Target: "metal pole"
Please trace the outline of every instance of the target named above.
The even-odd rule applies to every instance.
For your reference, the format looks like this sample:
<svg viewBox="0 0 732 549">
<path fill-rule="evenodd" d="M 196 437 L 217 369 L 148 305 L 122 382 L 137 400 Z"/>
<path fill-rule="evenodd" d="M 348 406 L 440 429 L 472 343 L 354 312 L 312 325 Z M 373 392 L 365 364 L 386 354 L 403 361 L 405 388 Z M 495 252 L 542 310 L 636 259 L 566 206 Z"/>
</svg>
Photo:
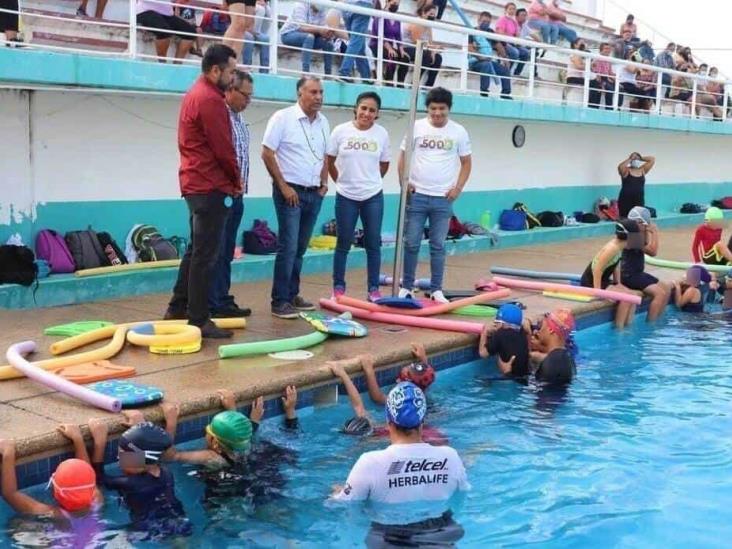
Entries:
<svg viewBox="0 0 732 549">
<path fill-rule="evenodd" d="M 691 107 L 690 118 L 697 118 L 697 112 L 696 108 L 697 104 L 697 97 L 698 83 L 696 79 L 694 79 L 693 82 L 692 98 L 691 103 Z"/>
<path fill-rule="evenodd" d="M 657 79 L 656 99 L 656 103 L 655 110 L 657 115 L 660 115 L 662 111 L 662 99 L 664 95 L 663 90 L 663 72 L 659 71 Z"/>
<path fill-rule="evenodd" d="M 416 113 L 420 90 L 422 71 L 422 63 L 424 43 L 419 39 L 415 45 L 415 53 L 412 88 L 405 145 L 403 171 L 403 175 L 400 182 L 401 187 L 397 227 L 394 267 L 393 272 L 392 297 L 398 296 L 403 261 L 404 231 L 405 213 L 409 189 L 409 179 L 414 146 L 414 128 L 416 120 Z"/>
<path fill-rule="evenodd" d="M 272 20 L 270 26 L 270 42 L 268 46 L 270 49 L 270 64 L 269 69 L 272 74 L 277 74 L 278 70 L 278 50 L 279 32 L 278 27 L 279 17 L 279 5 L 278 0 L 271 0 L 270 5 L 270 14 Z"/>
<path fill-rule="evenodd" d="M 384 53 L 384 18 L 382 17 L 378 19 L 377 53 L 377 69 L 376 67 L 377 75 L 376 82 L 379 86 L 383 84 Z"/>
<path fill-rule="evenodd" d="M 591 70 L 591 59 L 588 57 L 584 57 L 583 89 L 583 98 L 582 107 L 587 108 L 589 105 L 590 81 L 592 75 Z"/>
<path fill-rule="evenodd" d="M 722 109 L 723 107 L 722 120 L 726 121 L 727 117 L 727 113 L 729 101 L 728 96 L 728 88 L 726 82 L 723 86 L 723 102 Z"/>
<path fill-rule="evenodd" d="M 128 50 L 128 54 L 131 58 L 135 58 L 137 55 L 137 24 L 136 19 L 137 15 L 136 10 L 136 3 L 130 0 L 129 3 L 128 17 L 129 27 Z"/>
<path fill-rule="evenodd" d="M 533 98 L 534 94 L 534 88 L 536 65 L 536 48 L 531 48 L 530 51 L 529 69 L 528 84 L 528 88 L 526 94 L 527 98 Z"/>
<path fill-rule="evenodd" d="M 613 111 L 617 111 L 619 107 L 620 89 L 619 76 L 616 72 L 614 85 L 613 106 Z M 622 67 L 619 68 L 622 70 Z"/>
</svg>

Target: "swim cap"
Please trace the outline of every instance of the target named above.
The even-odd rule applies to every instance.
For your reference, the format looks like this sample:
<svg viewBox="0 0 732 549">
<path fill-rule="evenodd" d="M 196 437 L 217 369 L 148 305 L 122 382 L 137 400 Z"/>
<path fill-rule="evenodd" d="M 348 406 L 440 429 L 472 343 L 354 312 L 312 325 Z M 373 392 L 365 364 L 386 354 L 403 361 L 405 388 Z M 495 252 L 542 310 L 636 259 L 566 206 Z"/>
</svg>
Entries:
<svg viewBox="0 0 732 549">
<path fill-rule="evenodd" d="M 387 421 L 401 428 L 408 429 L 413 429 L 419 427 L 422 423 L 426 414 L 426 398 L 422 390 L 414 384 L 410 382 L 401 382 L 392 389 L 388 394 L 385 408 Z"/>
<path fill-rule="evenodd" d="M 514 327 L 520 328 L 522 324 L 523 316 L 522 310 L 515 304 L 508 303 L 500 306 L 496 314 L 495 320 Z"/>
<path fill-rule="evenodd" d="M 246 451 L 250 446 L 253 433 L 253 428 L 250 419 L 240 412 L 228 410 L 217 414 L 206 428 L 206 432 L 215 438 L 223 445 L 227 448 L 234 451 Z"/>
<path fill-rule="evenodd" d="M 575 328 L 575 321 L 571 310 L 565 308 L 561 308 L 545 314 L 545 321 L 552 332 L 566 339 Z"/>
<path fill-rule="evenodd" d="M 645 225 L 650 225 L 651 221 L 651 216 L 650 212 L 647 208 L 640 206 L 634 206 L 628 214 L 628 219 L 636 221 Z"/>
<path fill-rule="evenodd" d="M 82 460 L 73 458 L 60 463 L 51 477 L 49 483 L 53 490 L 53 496 L 64 510 L 72 512 L 87 509 L 91 506 L 96 490 L 96 476 L 94 470 L 90 464 Z"/>
<path fill-rule="evenodd" d="M 686 276 L 688 283 L 695 285 L 700 283 L 709 284 L 711 281 L 711 275 L 708 270 L 704 267 L 700 265 L 694 265 L 687 269 Z"/>
<path fill-rule="evenodd" d="M 434 368 L 430 365 L 419 362 L 420 363 L 413 363 L 402 368 L 397 378 L 397 382 L 412 382 L 424 391 L 434 382 L 435 376 Z"/>
<path fill-rule="evenodd" d="M 171 438 L 163 428 L 150 422 L 143 422 L 132 427 L 123 433 L 119 440 L 119 450 L 123 452 L 131 452 L 144 454 L 146 464 L 157 464 L 162 454 L 173 445 Z"/>
<path fill-rule="evenodd" d="M 366 417 L 355 417 L 346 421 L 342 431 L 344 434 L 356 436 L 370 436 L 373 432 L 373 426 L 370 420 Z"/>
<path fill-rule="evenodd" d="M 722 221 L 724 218 L 724 214 L 720 208 L 716 207 L 711 207 L 706 210 L 704 217 L 705 221 Z"/>
<path fill-rule="evenodd" d="M 640 232 L 637 221 L 626 219 L 620 221 L 616 223 L 615 228 L 615 236 L 620 240 L 627 240 L 628 234 L 632 233 L 636 233 Z"/>
</svg>

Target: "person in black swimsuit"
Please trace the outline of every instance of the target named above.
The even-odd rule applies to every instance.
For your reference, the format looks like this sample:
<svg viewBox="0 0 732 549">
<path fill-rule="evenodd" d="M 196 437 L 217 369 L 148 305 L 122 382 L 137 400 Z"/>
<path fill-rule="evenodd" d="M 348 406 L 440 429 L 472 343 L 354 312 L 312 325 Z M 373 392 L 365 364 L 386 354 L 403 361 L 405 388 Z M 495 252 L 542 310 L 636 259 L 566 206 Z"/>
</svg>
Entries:
<svg viewBox="0 0 732 549">
<path fill-rule="evenodd" d="M 545 314 L 538 328 L 532 335 L 530 359 L 535 369 L 534 373 L 536 381 L 547 385 L 562 386 L 571 383 L 576 373 L 576 366 L 573 355 L 568 348 L 568 344 L 575 327 L 575 321 L 572 312 L 568 309 L 561 308 Z"/>
<path fill-rule="evenodd" d="M 495 355 L 499 369 L 504 376 L 516 379 L 526 378 L 529 374 L 529 354 L 530 324 L 524 322 L 522 310 L 514 304 L 502 304 L 497 313 L 495 321 L 492 325 L 487 324 L 481 334 L 478 351 L 480 356 L 484 358 Z"/>
<path fill-rule="evenodd" d="M 627 218 L 631 209 L 636 206 L 645 206 L 645 198 L 644 194 L 645 186 L 645 177 L 655 165 L 655 158 L 652 156 L 643 156 L 634 151 L 629 157 L 621 162 L 618 166 L 618 172 L 621 178 L 621 188 L 618 199 L 619 214 L 621 218 Z"/>
<path fill-rule="evenodd" d="M 712 278 L 708 270 L 698 265 L 694 265 L 688 269 L 684 281 L 674 281 L 674 293 L 673 295 L 675 304 L 682 312 L 695 313 L 703 313 L 705 300 Z"/>
</svg>

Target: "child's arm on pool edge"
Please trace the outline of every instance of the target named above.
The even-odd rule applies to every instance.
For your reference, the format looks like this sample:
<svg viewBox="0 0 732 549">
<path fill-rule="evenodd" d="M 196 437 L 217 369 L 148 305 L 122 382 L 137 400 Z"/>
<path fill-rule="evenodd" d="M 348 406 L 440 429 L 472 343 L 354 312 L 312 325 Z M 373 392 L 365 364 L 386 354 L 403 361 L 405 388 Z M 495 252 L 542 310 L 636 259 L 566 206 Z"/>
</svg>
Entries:
<svg viewBox="0 0 732 549">
<path fill-rule="evenodd" d="M 15 468 L 16 463 L 15 442 L 11 440 L 0 439 L 0 453 L 2 456 L 2 482 L 1 489 L 3 497 L 10 507 L 19 513 L 38 515 L 47 514 L 56 511 L 55 507 L 44 504 L 25 494 L 19 491 L 17 485 L 17 480 Z"/>
<path fill-rule="evenodd" d="M 90 458 L 80 430 L 79 426 L 75 424 L 61 424 L 57 429 L 61 434 L 71 442 L 74 448 L 75 458 L 91 464 Z"/>
<path fill-rule="evenodd" d="M 359 393 L 352 381 L 339 362 L 327 362 L 326 364 L 334 375 L 339 378 L 345 387 L 351 403 L 351 405 L 357 417 L 368 417 Z"/>
<path fill-rule="evenodd" d="M 385 404 L 386 400 L 386 397 L 379 387 L 374 368 L 374 358 L 370 353 L 357 356 L 360 363 L 366 379 L 368 393 L 372 401 L 377 404 Z"/>
</svg>

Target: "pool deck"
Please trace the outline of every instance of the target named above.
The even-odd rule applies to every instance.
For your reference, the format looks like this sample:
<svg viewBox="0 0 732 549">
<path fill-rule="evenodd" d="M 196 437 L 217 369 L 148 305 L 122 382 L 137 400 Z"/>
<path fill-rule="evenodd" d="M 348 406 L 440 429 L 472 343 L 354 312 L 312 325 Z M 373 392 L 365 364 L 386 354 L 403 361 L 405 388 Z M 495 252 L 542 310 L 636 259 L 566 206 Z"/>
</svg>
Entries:
<svg viewBox="0 0 732 549">
<path fill-rule="evenodd" d="M 244 403 L 259 395 L 271 396 L 280 393 L 284 385 L 311 386 L 333 381 L 332 375 L 322 365 L 327 360 L 352 358 L 362 353 L 374 353 L 377 366 L 393 365 L 409 359 L 409 342 L 422 342 L 430 355 L 475 345 L 478 336 L 412 328 L 400 333 L 387 332 L 384 324 L 366 323 L 371 331 L 367 338 L 330 340 L 312 349 L 316 356 L 306 361 L 285 362 L 266 357 L 219 360 L 217 354 L 218 341 L 205 342 L 200 353 L 175 356 L 153 355 L 145 349 L 128 344 L 112 361 L 116 364 L 134 366 L 137 370 L 137 381 L 159 387 L 165 391 L 166 399 L 181 403 L 181 420 L 215 410 L 218 404 L 215 390 L 229 387 Z M 91 417 L 108 417 L 112 432 L 122 430 L 121 415 L 100 411 L 25 379 L 0 382 L 0 436 L 17 439 L 18 455 L 34 459 L 66 448 L 64 439 L 54 430 L 59 423 L 85 424 Z M 0 347 L 5 349 L 13 343 L 30 339 L 35 340 L 41 350 L 34 359 L 49 357 L 48 346 L 58 339 L 41 335 L 44 327 L 79 320 L 102 320 L 124 322 L 160 318 L 170 297 L 166 294 L 155 294 L 99 303 L 90 303 L 36 310 L 0 310 Z M 445 284 L 448 289 L 471 289 L 477 279 L 488 276 L 490 265 L 579 273 L 606 238 L 587 239 L 448 257 Z M 253 309 L 246 330 L 236 332 L 233 340 L 223 343 L 273 339 L 306 334 L 312 330 L 303 320 L 283 320 L 272 317 L 269 311 L 269 281 L 234 285 L 233 290 L 239 304 Z M 535 292 L 514 291 L 512 295 L 527 306 L 530 318 L 557 307 L 570 307 L 579 315 L 609 307 L 607 302 L 580 303 L 547 298 Z M 694 228 L 689 226 L 661 231 L 661 258 L 687 261 Z M 330 274 L 303 277 L 302 295 L 313 301 L 330 295 Z M 350 296 L 365 296 L 365 270 L 359 269 L 349 272 Z M 679 278 L 683 272 L 648 268 L 662 279 Z M 151 406 L 143 410 L 150 420 L 161 419 L 159 406 Z M 417 273 L 425 277 L 429 271 L 429 265 L 422 263 Z M 458 317 L 465 320 L 476 320 L 469 317 Z"/>
</svg>

